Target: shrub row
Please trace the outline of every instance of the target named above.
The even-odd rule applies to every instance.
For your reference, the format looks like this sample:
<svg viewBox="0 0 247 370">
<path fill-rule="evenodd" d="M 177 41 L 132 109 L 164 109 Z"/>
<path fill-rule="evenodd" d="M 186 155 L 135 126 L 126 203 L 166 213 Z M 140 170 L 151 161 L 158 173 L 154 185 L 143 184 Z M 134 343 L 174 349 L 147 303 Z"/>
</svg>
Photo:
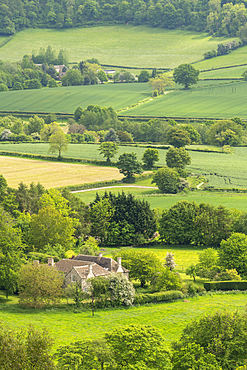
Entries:
<svg viewBox="0 0 247 370">
<path fill-rule="evenodd" d="M 0 155 L 5 156 L 10 156 L 26 158 L 37 159 L 45 160 L 50 161 L 63 162 L 76 163 L 93 164 L 101 166 L 108 166 L 106 167 L 113 166 L 114 168 L 115 164 L 113 163 L 106 163 L 105 161 L 99 160 L 94 160 L 84 159 L 65 157 L 58 159 L 57 157 L 46 155 L 28 153 L 14 152 L 0 151 Z"/>
<path fill-rule="evenodd" d="M 204 186 L 203 190 L 202 188 L 201 190 L 213 192 L 228 192 L 243 193 L 247 193 L 247 189 L 245 188 L 216 188 L 212 186 Z"/>
<path fill-rule="evenodd" d="M 236 290 L 242 291 L 247 290 L 247 280 L 243 281 L 226 281 L 208 282 L 204 283 L 204 287 L 207 291 L 216 290 L 221 290 L 225 291 Z"/>
<path fill-rule="evenodd" d="M 184 294 L 180 291 L 162 291 L 164 292 L 148 293 L 144 293 L 146 294 L 141 293 L 136 295 L 134 300 L 134 304 L 141 304 L 152 303 L 167 302 L 171 302 L 180 299 L 184 298 Z"/>
</svg>

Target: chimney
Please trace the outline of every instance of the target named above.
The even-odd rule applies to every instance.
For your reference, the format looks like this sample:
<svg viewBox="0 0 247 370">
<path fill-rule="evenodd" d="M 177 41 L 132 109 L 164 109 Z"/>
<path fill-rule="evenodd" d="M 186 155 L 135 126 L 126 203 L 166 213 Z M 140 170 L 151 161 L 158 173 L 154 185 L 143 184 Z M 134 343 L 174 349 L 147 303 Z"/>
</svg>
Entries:
<svg viewBox="0 0 247 370">
<path fill-rule="evenodd" d="M 33 260 L 33 265 L 36 265 L 34 266 L 39 265 L 39 260 Z"/>
<path fill-rule="evenodd" d="M 48 266 L 54 266 L 55 262 L 54 264 L 54 259 L 50 257 L 49 259 L 48 257 Z"/>
<path fill-rule="evenodd" d="M 119 273 L 123 273 L 124 272 L 122 267 L 121 260 L 122 262 L 122 258 L 120 257 L 118 257 L 117 260 L 118 268 L 117 266 L 117 271 L 115 272 Z"/>
<path fill-rule="evenodd" d="M 87 277 L 88 279 L 94 277 L 93 270 L 93 264 L 89 264 L 89 272 Z"/>
</svg>

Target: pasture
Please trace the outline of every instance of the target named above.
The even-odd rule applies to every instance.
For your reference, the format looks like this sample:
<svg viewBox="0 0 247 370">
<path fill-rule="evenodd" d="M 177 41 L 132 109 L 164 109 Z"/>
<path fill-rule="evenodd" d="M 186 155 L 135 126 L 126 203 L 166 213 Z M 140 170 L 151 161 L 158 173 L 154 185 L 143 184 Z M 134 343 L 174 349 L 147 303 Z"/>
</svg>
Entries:
<svg viewBox="0 0 247 370">
<path fill-rule="evenodd" d="M 107 191 L 116 194 L 123 191 L 126 193 L 130 193 L 134 195 L 137 199 L 148 201 L 150 204 L 151 208 L 166 209 L 170 208 L 175 204 L 180 201 L 186 201 L 200 203 L 207 203 L 216 206 L 222 205 L 228 208 L 234 208 L 239 210 L 246 211 L 247 209 L 247 194 L 242 194 L 227 192 L 219 192 L 197 191 L 185 193 L 171 194 L 161 194 L 156 190 L 151 190 L 136 188 L 128 188 L 123 186 L 119 186 L 118 188 L 107 189 L 103 190 L 93 190 L 80 193 L 75 193 L 76 196 L 80 198 L 84 202 L 88 204 L 89 203 L 95 200 L 96 194 L 103 195 Z"/>
<path fill-rule="evenodd" d="M 242 78 L 242 74 L 247 70 L 247 65 L 245 66 L 240 66 L 228 68 L 224 68 L 216 70 L 201 72 L 200 73 L 199 78 L 203 79 L 207 79 L 226 78 L 230 79 L 233 78 Z"/>
<path fill-rule="evenodd" d="M 52 88 L 44 88 L 37 90 L 11 91 L 5 92 L 0 92 L 0 110 L 7 111 L 34 112 L 74 113 L 75 109 L 79 106 L 86 108 L 88 105 L 93 104 L 103 106 L 111 106 L 116 110 L 122 109 L 138 102 L 144 99 L 151 97 L 151 87 L 148 83 L 140 84 L 136 83 L 128 84 L 120 84 L 108 83 L 110 84 L 85 86 L 77 86 Z"/>
<path fill-rule="evenodd" d="M 147 83 L 115 84 L 111 83 L 102 85 L 65 87 L 52 88 L 54 89 L 45 88 L 38 90 L 31 90 L 0 92 L 0 111 L 39 112 L 73 113 L 78 106 L 85 108 L 90 104 L 94 104 L 102 106 L 112 106 L 120 115 L 135 116 L 165 117 L 202 118 L 230 118 L 234 117 L 247 118 L 247 107 L 245 103 L 245 97 L 247 93 L 247 82 L 230 80 L 226 81 L 202 81 L 188 90 L 176 87 L 174 90 L 167 91 L 167 93 L 156 98 L 151 99 L 151 86 Z M 208 78 L 205 72 L 204 78 Z"/>
<path fill-rule="evenodd" d="M 172 68 L 182 63 L 189 63 L 201 60 L 205 52 L 217 48 L 217 43 L 227 40 L 223 38 L 213 38 L 205 34 L 181 30 L 167 30 L 159 28 L 153 28 L 145 26 L 121 25 L 114 26 L 106 26 L 57 30 L 51 29 L 30 29 L 19 32 L 4 46 L 0 50 L 0 60 L 19 61 L 26 54 L 31 54 L 33 50 L 38 51 L 40 47 L 46 47 L 49 45 L 58 50 L 62 48 L 66 50 L 70 62 L 78 62 L 90 58 L 97 58 L 101 64 L 105 64 L 138 67 L 142 68 L 147 67 L 167 67 Z"/>
<path fill-rule="evenodd" d="M 75 313 L 66 306 L 42 310 L 22 309 L 17 304 L 17 297 L 11 297 L 7 302 L 2 295 L 1 299 L 0 312 L 0 319 L 7 325 L 14 328 L 24 328 L 31 324 L 39 328 L 46 328 L 55 339 L 55 349 L 60 345 L 70 344 L 70 342 L 82 339 L 93 339 L 102 338 L 105 332 L 108 332 L 120 326 L 134 324 L 141 324 L 152 325 L 160 330 L 164 337 L 167 345 L 178 339 L 183 329 L 191 320 L 196 319 L 205 314 L 211 314 L 217 311 L 244 311 L 246 306 L 246 294 L 241 293 L 237 294 L 225 294 L 221 295 L 217 294 L 191 298 L 188 300 L 162 304 L 153 304 L 125 309 L 98 310 L 93 318 L 89 311 Z"/>
<path fill-rule="evenodd" d="M 246 60 L 247 46 L 243 46 L 233 51 L 229 54 L 220 56 L 214 58 L 208 59 L 195 63 L 194 66 L 196 68 L 202 70 L 220 67 L 231 66 L 243 64 L 246 64 Z"/>
<path fill-rule="evenodd" d="M 247 108 L 245 99 L 247 92 L 247 83 L 243 81 L 200 81 L 197 85 L 188 90 L 181 89 L 172 91 L 151 101 L 123 112 L 122 115 L 145 116 L 152 116 L 200 118 L 231 118 L 236 116 L 242 118 L 247 118 Z"/>
<path fill-rule="evenodd" d="M 116 179 L 121 179 L 122 177 L 117 168 L 109 167 L 102 167 L 89 165 L 61 163 L 52 162 L 10 157 L 6 157 L 0 156 L 0 168 L 1 173 L 6 179 L 9 186 L 16 188 L 21 181 L 27 184 L 40 182 L 45 188 L 57 187 L 101 181 Z"/>
<path fill-rule="evenodd" d="M 190 151 L 191 161 L 191 165 L 187 167 L 194 173 L 204 175 L 208 178 L 210 186 L 225 188 L 231 188 L 235 187 L 240 188 L 247 188 L 246 158 L 247 154 L 247 147 L 240 147 L 238 148 L 233 148 L 233 154 L 215 153 L 210 153 Z M 99 146 L 98 144 L 69 144 L 67 153 L 64 153 L 64 157 L 78 158 L 83 159 L 98 160 L 103 159 L 98 150 Z M 45 143 L 36 143 L 2 144 L 0 142 L 0 151 L 19 152 L 24 153 L 41 154 L 48 155 L 49 144 Z M 146 147 L 124 146 L 119 146 L 119 150 L 117 156 L 113 159 L 117 161 L 118 155 L 125 153 L 135 152 L 139 160 L 141 160 Z M 160 165 L 165 165 L 166 150 L 162 149 L 159 149 L 159 153 L 160 159 L 158 163 Z M 52 186 L 58 186 L 54 181 Z M 32 181 L 36 181 L 34 175 Z M 59 168 L 60 164 L 54 165 Z M 79 181 L 76 183 L 80 184 L 83 183 Z M 110 169 L 113 170 L 117 171 L 117 169 Z M 86 182 L 91 182 L 90 180 Z"/>
</svg>

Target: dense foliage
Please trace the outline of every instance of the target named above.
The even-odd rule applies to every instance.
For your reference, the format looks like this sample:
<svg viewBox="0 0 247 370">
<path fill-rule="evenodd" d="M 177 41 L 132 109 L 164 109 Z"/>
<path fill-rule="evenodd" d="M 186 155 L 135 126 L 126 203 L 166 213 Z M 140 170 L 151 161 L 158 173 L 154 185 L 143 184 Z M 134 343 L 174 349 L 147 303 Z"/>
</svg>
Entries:
<svg viewBox="0 0 247 370">
<path fill-rule="evenodd" d="M 204 203 L 196 204 L 193 202 L 181 201 L 172 206 L 169 210 L 165 210 L 160 221 L 160 232 L 161 236 L 167 244 L 184 245 L 192 245 L 211 246 L 215 247 L 219 246 L 222 239 L 226 239 L 233 231 L 234 215 L 228 210 L 222 206 L 216 207 Z"/>
<path fill-rule="evenodd" d="M 206 316 L 189 324 L 184 330 L 180 340 L 174 344 L 173 362 L 176 369 L 200 368 L 211 369 L 235 369 L 239 366 L 244 365 L 246 360 L 247 333 L 246 329 L 247 325 L 247 318 L 246 314 L 242 314 L 236 313 L 216 313 L 210 316 Z"/>
<path fill-rule="evenodd" d="M 114 0 L 110 2 L 104 1 L 93 1 L 89 0 L 72 2 L 40 0 L 34 3 L 23 0 L 13 1 L 4 0 L 1 2 L 0 21 L 1 26 L 0 33 L 7 35 L 11 35 L 21 29 L 28 27 L 35 27 L 68 28 L 96 24 L 113 23 L 132 23 L 136 25 L 145 24 L 155 27 L 162 27 L 170 29 L 185 27 L 198 31 L 208 31 L 212 34 L 224 36 L 236 36 L 241 27 L 246 24 L 247 17 L 246 4 L 244 1 L 234 2 L 197 1 L 187 0 L 180 1 L 174 0 L 167 2 L 158 1 L 156 2 L 139 0 L 139 2 Z"/>
<path fill-rule="evenodd" d="M 98 195 L 95 201 L 91 206 L 91 212 L 92 232 L 94 236 L 100 237 L 102 242 L 109 245 L 124 245 L 139 244 L 152 237 L 156 230 L 157 226 L 154 212 L 151 210 L 148 202 L 135 199 L 131 193 L 127 195 L 123 193 L 116 195 L 110 193 L 106 193 L 101 199 Z"/>
</svg>

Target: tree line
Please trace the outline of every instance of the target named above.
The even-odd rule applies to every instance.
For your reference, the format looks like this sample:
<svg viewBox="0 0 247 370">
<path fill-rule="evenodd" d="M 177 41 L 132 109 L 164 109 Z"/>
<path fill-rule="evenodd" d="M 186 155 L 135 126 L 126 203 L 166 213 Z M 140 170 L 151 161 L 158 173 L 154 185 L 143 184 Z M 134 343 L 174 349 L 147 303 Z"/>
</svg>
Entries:
<svg viewBox="0 0 247 370">
<path fill-rule="evenodd" d="M 189 0 L 177 1 L 179 0 L 160 1 L 152 2 L 154 1 L 133 0 L 125 1 L 115 0 L 110 2 L 106 1 L 79 0 L 74 2 L 65 2 L 61 0 L 56 1 L 44 0 L 46 1 L 27 2 L 23 0 L 14 1 L 2 0 L 0 10 L 0 33 L 6 35 L 11 35 L 20 30 L 26 28 L 42 27 L 59 28 L 57 29 L 108 23 L 131 23 L 135 25 L 145 24 L 155 27 L 161 27 L 169 29 L 179 28 L 183 27 L 197 31 L 207 31 L 211 34 L 219 36 L 237 36 L 241 28 L 246 24 L 247 18 L 246 3 L 243 1 L 234 2 L 226 1 L 222 2 L 218 1 Z"/>
</svg>

